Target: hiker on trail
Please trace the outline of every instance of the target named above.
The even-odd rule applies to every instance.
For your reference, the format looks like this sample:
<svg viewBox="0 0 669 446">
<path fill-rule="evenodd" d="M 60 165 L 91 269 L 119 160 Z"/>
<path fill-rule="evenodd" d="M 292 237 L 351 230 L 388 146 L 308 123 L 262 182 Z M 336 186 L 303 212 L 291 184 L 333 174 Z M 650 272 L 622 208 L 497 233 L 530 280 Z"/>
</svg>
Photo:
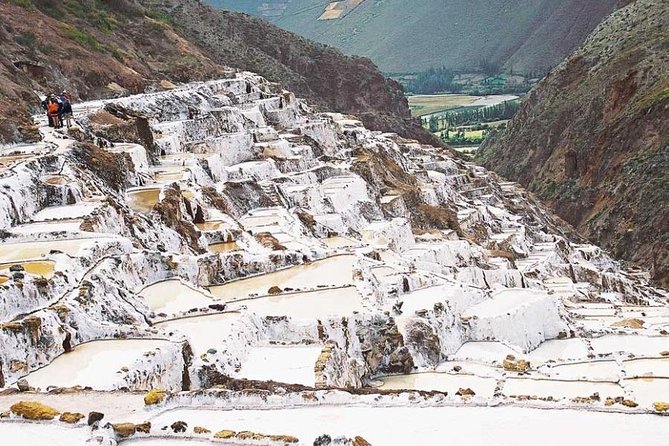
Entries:
<svg viewBox="0 0 669 446">
<path fill-rule="evenodd" d="M 65 119 L 65 122 L 68 129 L 72 126 L 72 121 L 73 113 L 70 99 L 67 91 L 63 90 L 60 96 L 61 102 L 62 103 L 60 120 L 61 118 L 61 127 L 63 119 Z"/>
<path fill-rule="evenodd" d="M 51 93 L 42 103 L 43 108 L 45 108 L 47 115 L 49 123 L 49 127 L 59 128 L 63 126 L 60 121 L 60 115 L 61 105 L 58 100 L 55 94 Z"/>
</svg>

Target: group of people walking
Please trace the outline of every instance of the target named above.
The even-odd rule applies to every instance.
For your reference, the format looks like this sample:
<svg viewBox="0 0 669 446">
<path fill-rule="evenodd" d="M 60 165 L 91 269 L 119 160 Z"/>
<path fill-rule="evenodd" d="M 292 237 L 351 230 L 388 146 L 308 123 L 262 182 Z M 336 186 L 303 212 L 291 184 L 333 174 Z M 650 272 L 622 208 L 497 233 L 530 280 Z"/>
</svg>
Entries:
<svg viewBox="0 0 669 446">
<path fill-rule="evenodd" d="M 56 128 L 62 128 L 64 124 L 69 128 L 71 127 L 73 116 L 71 102 L 67 91 L 62 91 L 62 93 L 58 95 L 52 93 L 47 96 L 41 104 L 47 115 L 49 126 Z"/>
</svg>

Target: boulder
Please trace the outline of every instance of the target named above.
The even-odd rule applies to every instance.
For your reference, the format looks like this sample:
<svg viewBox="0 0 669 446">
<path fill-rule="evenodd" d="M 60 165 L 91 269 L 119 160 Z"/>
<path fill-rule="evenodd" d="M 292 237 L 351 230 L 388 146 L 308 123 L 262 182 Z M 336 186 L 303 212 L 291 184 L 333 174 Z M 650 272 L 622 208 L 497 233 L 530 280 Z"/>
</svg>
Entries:
<svg viewBox="0 0 669 446">
<path fill-rule="evenodd" d="M 194 433 L 197 434 L 207 434 L 212 432 L 208 429 L 203 427 L 197 426 L 195 426 L 193 430 Z"/>
<path fill-rule="evenodd" d="M 282 293 L 283 291 L 280 287 L 276 286 L 273 286 L 268 289 L 268 294 L 271 295 L 277 295 Z"/>
<path fill-rule="evenodd" d="M 25 379 L 21 379 L 17 381 L 17 386 L 20 392 L 25 392 L 33 390 L 34 390 L 29 384 L 27 380 Z"/>
<path fill-rule="evenodd" d="M 51 420 L 61 413 L 55 409 L 38 402 L 21 401 L 11 406 L 10 411 L 26 419 L 33 420 Z"/>
<path fill-rule="evenodd" d="M 530 362 L 522 359 L 517 359 L 512 355 L 507 355 L 503 362 L 503 366 L 504 370 L 508 371 L 512 371 L 520 373 L 526 372 L 530 367 Z"/>
<path fill-rule="evenodd" d="M 653 406 L 654 406 L 655 411 L 660 412 L 668 412 L 669 410 L 669 403 L 663 402 L 655 402 Z"/>
<path fill-rule="evenodd" d="M 219 439 L 228 439 L 232 438 L 236 436 L 236 432 L 235 431 L 227 430 L 222 430 L 214 434 L 214 438 Z"/>
<path fill-rule="evenodd" d="M 157 404 L 161 402 L 165 399 L 166 395 L 165 391 L 161 389 L 152 389 L 145 395 L 144 400 L 145 405 L 153 405 Z"/>
<path fill-rule="evenodd" d="M 77 423 L 84 418 L 85 418 L 85 415 L 81 413 L 75 412 L 65 412 L 63 413 L 62 413 L 59 419 L 62 423 L 63 422 L 70 424 L 75 424 Z"/>
<path fill-rule="evenodd" d="M 104 414 L 99 412 L 93 411 L 89 413 L 87 423 L 90 426 L 96 424 L 104 418 Z"/>
<path fill-rule="evenodd" d="M 464 397 L 470 397 L 475 395 L 475 392 L 470 388 L 460 388 L 456 393 L 456 395 Z"/>
<path fill-rule="evenodd" d="M 175 421 L 170 427 L 173 431 L 175 433 L 181 433 L 186 432 L 188 426 L 186 422 L 180 421 Z"/>
</svg>

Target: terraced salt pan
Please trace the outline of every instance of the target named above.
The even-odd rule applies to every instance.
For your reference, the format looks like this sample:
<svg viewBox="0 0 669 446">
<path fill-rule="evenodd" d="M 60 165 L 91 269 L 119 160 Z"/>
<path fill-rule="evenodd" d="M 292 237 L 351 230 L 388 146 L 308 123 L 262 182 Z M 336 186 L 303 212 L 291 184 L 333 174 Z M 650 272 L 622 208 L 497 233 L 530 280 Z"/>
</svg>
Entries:
<svg viewBox="0 0 669 446">
<path fill-rule="evenodd" d="M 639 356 L 657 356 L 660 352 L 669 351 L 669 336 L 656 336 L 656 337 L 636 335 L 605 335 L 605 336 L 591 339 L 590 343 L 596 354 L 607 354 L 617 352 L 623 352 Z"/>
<path fill-rule="evenodd" d="M 582 360 L 587 358 L 588 352 L 587 346 L 584 340 L 577 338 L 568 339 L 550 340 L 543 343 L 537 348 L 526 355 L 526 358 L 534 364 L 544 363 L 551 360 L 556 361 L 567 361 Z"/>
<path fill-rule="evenodd" d="M 379 388 L 385 390 L 406 390 L 441 391 L 453 395 L 461 388 L 471 388 L 475 392 L 477 396 L 482 396 L 488 398 L 492 398 L 497 384 L 497 380 L 492 378 L 484 378 L 470 375 L 426 372 L 427 373 L 420 373 L 382 377 L 383 384 Z"/>
<path fill-rule="evenodd" d="M 210 445 L 221 444 L 219 443 L 214 443 L 208 440 L 191 438 L 187 439 L 179 438 L 166 438 L 153 438 L 133 439 L 123 442 L 123 445 L 154 446 L 183 446 L 206 445 Z"/>
<path fill-rule="evenodd" d="M 146 287 L 139 293 L 149 308 L 156 313 L 176 314 L 184 312 L 194 308 L 203 308 L 213 303 L 213 301 L 205 292 L 198 290 L 178 279 L 173 279 L 159 282 Z"/>
<path fill-rule="evenodd" d="M 463 344 L 457 352 L 451 355 L 450 359 L 457 360 L 469 360 L 480 361 L 486 363 L 502 363 L 504 359 L 508 355 L 513 355 L 517 357 L 522 356 L 518 351 L 498 342 L 480 341 L 482 342 L 467 342 Z"/>
<path fill-rule="evenodd" d="M 647 359 L 637 359 L 625 361 L 623 363 L 623 368 L 625 371 L 626 378 L 645 377 L 656 377 L 669 378 L 669 357 L 665 358 Z"/>
<path fill-rule="evenodd" d="M 598 392 L 602 401 L 608 397 L 614 398 L 624 395 L 624 390 L 617 384 L 609 382 L 545 380 L 541 379 L 508 377 L 505 382 L 502 390 L 504 395 L 509 396 L 523 396 L 552 397 L 558 399 L 565 398 L 588 397 Z"/>
<path fill-rule="evenodd" d="M 81 219 L 67 219 L 65 220 L 46 221 L 44 222 L 28 223 L 16 226 L 11 228 L 11 232 L 15 234 L 32 235 L 41 233 L 60 232 L 80 232 L 80 227 L 83 220 Z"/>
<path fill-rule="evenodd" d="M 268 346 L 253 348 L 244 362 L 238 377 L 256 380 L 272 380 L 277 382 L 315 386 L 315 377 L 314 366 L 321 352 L 321 346 Z"/>
<path fill-rule="evenodd" d="M 627 379 L 623 381 L 623 386 L 632 393 L 632 399 L 643 407 L 649 407 L 656 402 L 669 402 L 669 379 L 655 378 L 640 378 L 636 379 Z"/>
<path fill-rule="evenodd" d="M 218 349 L 223 340 L 233 335 L 232 330 L 232 323 L 240 318 L 239 313 L 219 313 L 213 314 L 172 320 L 155 324 L 155 327 L 163 329 L 170 333 L 179 332 L 186 336 L 193 351 L 196 357 L 206 353 L 210 348 Z"/>
<path fill-rule="evenodd" d="M 312 289 L 322 286 L 344 286 L 352 283 L 352 267 L 355 255 L 340 255 L 293 267 L 276 272 L 234 281 L 223 285 L 213 286 L 209 288 L 216 299 L 229 302 L 250 297 L 254 295 L 266 295 L 272 286 L 277 286 L 283 289 L 287 287 L 302 290 Z"/>
<path fill-rule="evenodd" d="M 356 247 L 363 246 L 360 242 L 356 240 L 341 236 L 335 236 L 333 237 L 329 237 L 320 240 L 329 248 L 334 249 L 339 249 Z"/>
<path fill-rule="evenodd" d="M 333 436 L 344 435 L 348 437 L 361 436 L 374 445 L 411 445 L 456 444 L 472 446 L 486 446 L 503 443 L 505 439 L 515 446 L 536 446 L 539 441 L 542 446 L 565 446 L 565 432 L 577 435 L 579 444 L 609 445 L 638 444 L 640 438 L 647 444 L 660 444 L 666 440 L 666 419 L 653 415 L 635 415 L 567 410 L 542 410 L 511 407 L 437 407 L 429 408 L 409 407 L 385 408 L 324 406 L 320 407 L 273 410 L 245 410 L 223 411 L 196 409 L 182 409 L 165 412 L 151 420 L 155 426 L 165 426 L 181 419 L 190 425 L 204 426 L 215 432 L 222 429 L 292 435 L 298 437 L 303 445 L 311 445 L 315 438 L 326 432 Z M 523 426 L 516 434 L 512 426 Z"/>
<path fill-rule="evenodd" d="M 215 253 L 224 253 L 231 252 L 239 250 L 239 247 L 236 242 L 221 242 L 219 243 L 214 243 L 209 245 L 208 248 L 209 251 Z"/>
<path fill-rule="evenodd" d="M 37 260 L 35 261 L 26 261 L 16 262 L 0 263 L 0 272 L 5 273 L 9 276 L 9 268 L 13 265 L 18 264 L 22 266 L 24 272 L 35 275 L 44 277 L 48 279 L 53 276 L 55 269 L 55 262 L 48 260 Z"/>
<path fill-rule="evenodd" d="M 453 284 L 435 286 L 418 290 L 402 295 L 401 299 L 403 302 L 402 310 L 404 314 L 412 315 L 415 311 L 423 309 L 432 309 L 436 303 L 448 303 L 455 313 L 460 313 L 473 305 L 482 301 L 486 298 L 485 294 L 480 290 L 470 287 L 465 287 Z"/>
<path fill-rule="evenodd" d="M 29 241 L 17 243 L 4 243 L 0 245 L 0 262 L 22 261 L 26 260 L 35 259 L 49 255 L 50 251 L 57 250 L 74 257 L 78 255 L 82 248 L 95 244 L 101 239 L 97 238 L 81 238 L 79 239 L 40 241 Z"/>
<path fill-rule="evenodd" d="M 35 221 L 58 220 L 69 219 L 79 219 L 89 215 L 101 206 L 101 203 L 97 202 L 81 202 L 71 205 L 57 206 L 53 206 L 45 208 L 33 215 L 32 220 Z"/>
<path fill-rule="evenodd" d="M 360 295 L 354 286 L 306 292 L 290 293 L 251 299 L 233 304 L 232 308 L 240 308 L 244 306 L 251 312 L 264 316 L 286 316 L 298 319 L 313 319 L 331 316 L 344 316 L 349 315 L 353 312 L 361 312 L 363 308 Z"/>
<path fill-rule="evenodd" d="M 580 363 L 557 365 L 546 370 L 545 373 L 549 374 L 552 378 L 567 380 L 582 380 L 605 381 L 618 381 L 620 373 L 620 366 L 614 361 L 594 361 Z"/>
<path fill-rule="evenodd" d="M 16 445 L 23 444 L 33 446 L 68 446 L 81 445 L 85 444 L 90 435 L 90 429 L 81 427 L 76 428 L 55 424 L 20 422 L 6 422 L 0 422 L 0 439 L 7 445 Z"/>
<path fill-rule="evenodd" d="M 153 207 L 159 200 L 161 189 L 159 188 L 145 188 L 134 190 L 127 192 L 127 202 L 131 209 L 141 213 L 147 213 L 151 211 Z"/>
<path fill-rule="evenodd" d="M 44 391 L 48 386 L 69 387 L 79 385 L 101 390 L 111 390 L 114 384 L 120 381 L 118 371 L 125 366 L 130 366 L 147 352 L 162 347 L 167 347 L 171 345 L 171 341 L 148 339 L 127 339 L 123 340 L 103 340 L 90 342 L 76 346 L 71 352 L 63 354 L 46 366 L 29 374 L 26 378 L 31 386 L 40 388 Z"/>
</svg>

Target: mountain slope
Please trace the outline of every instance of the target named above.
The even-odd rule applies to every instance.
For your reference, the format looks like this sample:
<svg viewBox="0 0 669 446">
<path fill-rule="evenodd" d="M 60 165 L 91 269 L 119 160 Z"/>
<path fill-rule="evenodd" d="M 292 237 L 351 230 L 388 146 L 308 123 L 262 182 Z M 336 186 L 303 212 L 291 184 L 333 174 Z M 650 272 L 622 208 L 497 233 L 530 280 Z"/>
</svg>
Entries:
<svg viewBox="0 0 669 446">
<path fill-rule="evenodd" d="M 585 234 L 623 258 L 639 262 L 652 269 L 655 278 L 667 285 L 669 278 L 669 95 L 669 3 L 659 0 L 638 0 L 610 16 L 580 48 L 533 90 L 506 132 L 484 144 L 481 155 L 487 166 L 495 168 L 499 173 L 524 184 L 554 206 L 559 215 L 573 224 Z"/>
<path fill-rule="evenodd" d="M 419 8 L 415 3 L 404 0 L 366 0 L 356 7 L 348 10 L 340 18 L 333 20 L 319 20 L 330 0 L 281 0 L 273 2 L 254 0 L 243 2 L 236 0 L 207 0 L 214 6 L 239 10 L 260 15 L 276 22 L 279 26 L 341 49 L 346 53 L 370 57 L 384 72 L 414 72 L 441 65 L 456 69 L 477 69 L 482 60 L 522 72 L 545 70 L 557 64 L 576 47 L 601 20 L 613 10 L 618 0 L 593 0 L 585 2 L 578 0 L 421 0 Z M 268 4 L 279 5 L 268 10 Z"/>
<path fill-rule="evenodd" d="M 123 1 L 70 0 L 63 2 L 52 0 L 11 0 L 0 3 L 0 13 L 4 19 L 0 25 L 0 40 L 3 50 L 0 56 L 0 106 L 15 113 L 0 115 L 0 142 L 34 140 L 38 135 L 27 119 L 28 111 L 35 112 L 40 101 L 35 93 L 67 88 L 76 100 L 114 96 L 125 92 L 137 93 L 149 88 L 161 88 L 160 81 L 180 82 L 209 79 L 223 74 L 229 67 L 255 71 L 308 99 L 319 108 L 358 115 L 371 127 L 379 130 L 392 131 L 428 142 L 436 141 L 412 119 L 400 85 L 384 77 L 368 59 L 346 57 L 336 50 L 309 41 L 262 21 L 242 14 L 219 11 L 208 7 L 195 0 L 175 1 Z"/>
</svg>

